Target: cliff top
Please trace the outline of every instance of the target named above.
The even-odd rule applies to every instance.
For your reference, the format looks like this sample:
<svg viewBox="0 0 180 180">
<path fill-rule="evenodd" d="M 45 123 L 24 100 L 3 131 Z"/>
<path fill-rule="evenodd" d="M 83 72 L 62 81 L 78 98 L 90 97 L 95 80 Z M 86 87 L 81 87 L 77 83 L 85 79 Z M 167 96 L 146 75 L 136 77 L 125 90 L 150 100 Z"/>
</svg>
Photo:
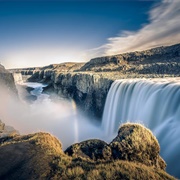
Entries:
<svg viewBox="0 0 180 180">
<path fill-rule="evenodd" d="M 180 44 L 175 44 L 175 45 L 163 47 L 159 47 L 143 51 L 138 51 L 109 56 L 100 57 L 92 59 L 86 63 L 75 63 L 73 62 L 57 64 L 53 64 L 48 66 L 42 67 L 27 68 L 10 70 L 12 72 L 20 72 L 25 75 L 32 75 L 37 72 L 41 73 L 42 72 L 46 72 L 69 73 L 88 73 L 99 74 L 111 79 L 128 78 L 140 78 L 145 77 L 150 78 L 162 76 L 179 76 L 180 68 Z"/>
<path fill-rule="evenodd" d="M 143 66 L 155 63 L 180 63 L 180 44 L 176 44 L 171 46 L 159 47 L 143 51 L 138 51 L 120 54 L 116 55 L 100 57 L 92 59 L 79 69 L 79 71 L 97 71 L 95 72 L 104 71 L 116 71 L 125 70 L 139 66 Z"/>
<path fill-rule="evenodd" d="M 81 68 L 85 63 L 68 62 L 67 62 L 59 64 L 52 64 L 47 66 L 41 67 L 36 67 L 24 68 L 12 69 L 8 70 L 11 72 L 15 72 L 28 71 L 26 72 L 31 71 L 41 71 L 46 70 L 46 71 L 50 70 L 55 71 L 62 71 L 64 72 L 73 71 Z"/>
</svg>

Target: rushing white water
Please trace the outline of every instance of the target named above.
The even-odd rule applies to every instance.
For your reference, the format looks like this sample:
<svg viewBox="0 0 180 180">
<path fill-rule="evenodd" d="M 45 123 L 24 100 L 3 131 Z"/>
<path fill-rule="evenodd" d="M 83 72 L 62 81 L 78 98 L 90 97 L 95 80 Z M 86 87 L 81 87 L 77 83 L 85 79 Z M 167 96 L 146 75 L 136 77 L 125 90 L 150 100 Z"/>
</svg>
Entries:
<svg viewBox="0 0 180 180">
<path fill-rule="evenodd" d="M 28 87 L 34 88 L 30 93 L 30 94 L 35 96 L 37 97 L 37 101 L 36 99 L 35 103 L 38 103 L 42 101 L 44 102 L 45 101 L 50 101 L 49 95 L 47 94 L 43 94 L 42 91 L 43 93 L 43 88 L 47 86 L 47 85 L 39 83 L 27 82 L 29 83 L 22 83 Z"/>
<path fill-rule="evenodd" d="M 167 171 L 171 174 L 175 175 L 176 177 L 180 177 L 180 115 L 180 79 L 156 79 L 152 80 L 138 79 L 132 79 L 128 80 L 118 80 L 113 83 L 108 94 L 106 101 L 103 117 L 102 126 L 105 131 L 106 135 L 110 137 L 117 133 L 119 125 L 125 122 L 138 122 L 143 124 L 147 127 L 151 129 L 156 136 L 160 144 L 162 157 L 164 158 L 167 164 Z"/>
</svg>

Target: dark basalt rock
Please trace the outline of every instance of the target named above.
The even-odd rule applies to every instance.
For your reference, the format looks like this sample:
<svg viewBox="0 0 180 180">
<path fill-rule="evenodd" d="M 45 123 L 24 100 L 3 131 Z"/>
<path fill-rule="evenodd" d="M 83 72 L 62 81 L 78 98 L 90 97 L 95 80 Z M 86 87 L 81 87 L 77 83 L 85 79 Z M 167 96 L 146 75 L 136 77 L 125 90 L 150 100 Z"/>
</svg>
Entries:
<svg viewBox="0 0 180 180">
<path fill-rule="evenodd" d="M 89 140 L 81 142 L 82 143 L 77 143 L 69 147 L 64 152 L 70 156 L 75 157 L 80 157 L 84 159 L 95 160 L 93 161 L 102 160 L 109 160 L 111 157 L 111 149 L 106 142 L 96 139 L 92 139 L 94 140 Z"/>
</svg>

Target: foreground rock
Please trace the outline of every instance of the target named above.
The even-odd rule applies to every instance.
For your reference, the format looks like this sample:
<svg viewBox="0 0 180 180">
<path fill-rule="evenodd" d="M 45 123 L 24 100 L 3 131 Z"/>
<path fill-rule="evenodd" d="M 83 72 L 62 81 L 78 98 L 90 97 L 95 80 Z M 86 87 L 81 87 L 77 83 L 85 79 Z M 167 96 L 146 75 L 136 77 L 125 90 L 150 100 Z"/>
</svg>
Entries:
<svg viewBox="0 0 180 180">
<path fill-rule="evenodd" d="M 150 131 L 140 125 L 134 124 L 125 124 L 120 129 L 118 135 L 109 145 L 101 140 L 90 140 L 70 146 L 66 151 L 66 155 L 62 150 L 61 143 L 53 136 L 47 133 L 39 133 L 23 136 L 11 136 L 0 138 L 0 179 L 65 179 L 110 179 L 137 179 L 168 180 L 175 179 L 164 171 L 165 165 L 164 160 L 160 160 L 163 165 L 159 165 L 159 145 L 155 137 L 151 133 Z M 116 150 L 116 158 L 114 158 L 114 147 L 112 143 L 116 143 L 123 147 Z M 123 156 L 121 156 L 121 151 L 124 147 Z M 138 136 L 134 140 L 134 133 Z M 140 158 L 140 153 L 144 157 Z M 156 148 L 153 154 L 153 148 Z M 139 140 L 143 138 L 143 142 Z M 141 138 L 140 135 L 144 135 Z"/>
<path fill-rule="evenodd" d="M 11 136 L 3 138 L 0 139 L 0 179 L 46 179 L 50 174 L 52 168 L 51 165 L 55 156 L 63 156 L 63 153 L 64 154 L 62 150 L 61 145 L 58 140 L 49 134 L 45 133 L 38 133 L 34 134 L 25 136 L 17 136 L 13 137 Z"/>
<path fill-rule="evenodd" d="M 90 140 L 75 144 L 69 147 L 68 149 L 64 152 L 73 157 L 80 157 L 87 160 L 95 160 L 93 161 L 101 160 L 99 161 L 106 160 L 104 161 L 113 160 L 121 160 L 130 161 L 134 162 L 141 163 L 147 166 L 153 166 L 153 167 L 165 170 L 166 165 L 164 161 L 160 156 L 159 154 L 160 150 L 160 147 L 158 142 L 156 138 L 152 133 L 151 131 L 139 124 L 132 123 L 129 123 L 122 125 L 119 129 L 117 137 L 109 144 L 103 141 L 99 140 Z"/>
<path fill-rule="evenodd" d="M 123 125 L 119 128 L 118 135 L 110 144 L 110 146 L 112 150 L 112 155 L 113 159 L 118 159 L 131 161 L 138 162 L 142 163 L 148 166 L 154 166 L 155 168 L 159 168 L 165 170 L 166 165 L 162 158 L 161 158 L 159 154 L 160 150 L 160 147 L 158 142 L 156 138 L 152 133 L 151 131 L 141 125 L 137 124 L 128 123 Z"/>
<path fill-rule="evenodd" d="M 78 143 L 75 144 L 66 149 L 65 153 L 72 157 L 76 162 L 81 161 L 77 158 L 80 158 L 82 162 L 98 163 L 96 171 L 92 171 L 92 177 L 95 176 L 95 179 L 116 179 L 120 178 L 131 179 L 169 179 L 173 178 L 169 176 L 164 172 L 166 164 L 159 154 L 160 150 L 159 144 L 155 136 L 151 132 L 151 131 L 139 124 L 128 123 L 121 126 L 118 133 L 117 137 L 109 144 L 103 141 L 99 140 L 89 140 Z M 138 172 L 138 168 L 141 168 L 142 172 Z M 147 168 L 151 173 L 147 173 Z M 100 173 L 100 172 L 104 172 L 104 176 Z M 119 176 L 118 174 L 116 171 L 119 171 Z M 118 168 L 115 167 L 117 164 Z M 114 171 L 111 166 L 115 169 Z M 162 172 L 159 174 L 157 173 Z"/>
</svg>

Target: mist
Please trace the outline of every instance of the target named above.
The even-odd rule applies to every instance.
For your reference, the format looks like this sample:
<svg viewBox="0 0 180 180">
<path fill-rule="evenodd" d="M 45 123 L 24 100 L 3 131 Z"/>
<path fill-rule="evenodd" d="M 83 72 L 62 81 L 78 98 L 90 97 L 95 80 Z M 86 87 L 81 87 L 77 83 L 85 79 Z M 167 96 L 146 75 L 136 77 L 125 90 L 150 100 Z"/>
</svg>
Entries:
<svg viewBox="0 0 180 180">
<path fill-rule="evenodd" d="M 0 119 L 7 125 L 14 127 L 21 135 L 38 132 L 48 132 L 52 134 L 58 138 L 61 142 L 63 146 L 63 149 L 65 149 L 72 144 L 85 140 L 93 138 L 99 138 L 103 137 L 102 128 L 101 130 L 100 122 L 91 119 L 91 120 L 82 113 L 80 111 L 76 106 L 75 102 L 72 100 L 67 101 L 62 99 L 57 100 L 59 97 L 55 97 L 56 101 L 51 100 L 47 94 L 41 94 L 36 101 L 31 102 L 31 103 L 24 100 L 24 96 L 28 94 L 24 88 L 20 86 L 18 88 L 19 95 L 19 99 L 14 95 L 6 92 L 8 91 L 1 87 L 0 90 Z"/>
</svg>

